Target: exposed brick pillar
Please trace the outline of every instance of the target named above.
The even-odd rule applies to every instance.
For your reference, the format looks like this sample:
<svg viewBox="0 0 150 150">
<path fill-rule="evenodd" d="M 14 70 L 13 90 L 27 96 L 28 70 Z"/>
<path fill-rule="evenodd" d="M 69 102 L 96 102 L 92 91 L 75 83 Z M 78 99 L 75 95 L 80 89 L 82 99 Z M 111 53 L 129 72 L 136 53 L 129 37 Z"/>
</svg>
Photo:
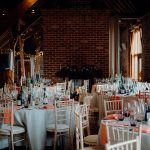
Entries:
<svg viewBox="0 0 150 150">
<path fill-rule="evenodd" d="M 143 57 L 142 70 L 143 72 L 142 77 L 143 81 L 145 81 L 150 82 L 150 14 L 148 15 L 146 15 L 143 19 L 142 29 L 143 31 L 142 40 L 143 48 L 143 52 L 142 59 Z"/>
</svg>

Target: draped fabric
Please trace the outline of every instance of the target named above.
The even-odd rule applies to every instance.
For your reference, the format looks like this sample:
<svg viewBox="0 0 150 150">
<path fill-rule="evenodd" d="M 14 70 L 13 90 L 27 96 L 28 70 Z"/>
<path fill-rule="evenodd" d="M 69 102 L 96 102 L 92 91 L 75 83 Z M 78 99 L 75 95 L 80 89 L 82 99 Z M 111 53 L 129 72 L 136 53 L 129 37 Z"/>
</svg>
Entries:
<svg viewBox="0 0 150 150">
<path fill-rule="evenodd" d="M 132 33 L 131 37 L 132 35 L 131 40 L 131 54 L 132 56 L 136 54 L 141 54 L 142 52 L 142 43 L 141 42 L 142 32 L 140 28 L 138 29 L 137 29 L 133 31 L 132 31 L 131 35 Z"/>
<path fill-rule="evenodd" d="M 36 51 L 35 62 L 35 74 L 39 74 L 40 76 L 41 71 L 41 67 L 43 55 L 44 54 L 40 51 Z"/>
<path fill-rule="evenodd" d="M 34 56 L 32 54 L 30 57 L 31 71 L 30 69 L 31 73 L 30 75 L 32 76 L 30 77 L 34 76 L 34 71 L 35 67 L 34 60 Z"/>
<path fill-rule="evenodd" d="M 141 60 L 139 56 L 142 52 L 142 44 L 141 40 L 142 34 L 142 30 L 140 28 L 136 28 L 136 29 L 132 31 L 131 36 L 131 77 L 136 80 L 140 79 L 139 78 L 139 74 L 141 71 Z"/>
<path fill-rule="evenodd" d="M 21 49 L 20 54 L 21 68 L 21 76 L 24 77 L 25 77 L 25 71 L 24 58 L 24 51 L 22 50 Z"/>
<path fill-rule="evenodd" d="M 21 69 L 21 76 L 24 77 L 25 77 L 25 70 L 24 57 L 24 53 L 23 49 L 24 45 L 24 42 L 21 38 L 21 36 L 19 36 L 19 40 L 20 50 L 20 55 Z"/>
<path fill-rule="evenodd" d="M 14 54 L 12 50 L 10 53 L 10 70 L 14 70 Z"/>
</svg>

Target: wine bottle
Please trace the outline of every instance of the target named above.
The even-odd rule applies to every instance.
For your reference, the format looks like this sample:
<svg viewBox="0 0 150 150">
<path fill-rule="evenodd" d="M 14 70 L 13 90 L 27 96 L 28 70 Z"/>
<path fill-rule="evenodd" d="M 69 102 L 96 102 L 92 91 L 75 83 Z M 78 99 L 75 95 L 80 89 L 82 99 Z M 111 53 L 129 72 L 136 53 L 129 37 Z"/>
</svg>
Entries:
<svg viewBox="0 0 150 150">
<path fill-rule="evenodd" d="M 31 94 L 28 94 L 28 104 L 32 103 L 31 102 Z"/>
<path fill-rule="evenodd" d="M 17 96 L 17 105 L 20 106 L 22 105 L 22 99 L 21 90 L 20 90 Z"/>
<path fill-rule="evenodd" d="M 149 111 L 149 107 L 147 103 L 145 103 L 145 116 L 144 120 L 147 121 L 148 121 L 147 115 Z"/>
<path fill-rule="evenodd" d="M 123 77 L 121 72 L 120 76 L 120 80 L 119 91 L 120 94 L 125 94 L 126 92 L 126 90 L 124 86 L 124 82 Z"/>
<path fill-rule="evenodd" d="M 21 105 L 24 105 L 25 98 L 24 100 L 24 94 L 22 86 L 21 85 L 20 95 L 21 101 Z"/>
<path fill-rule="evenodd" d="M 44 92 L 43 97 L 43 104 L 47 104 L 48 103 L 46 93 L 46 88 L 43 88 Z"/>
</svg>

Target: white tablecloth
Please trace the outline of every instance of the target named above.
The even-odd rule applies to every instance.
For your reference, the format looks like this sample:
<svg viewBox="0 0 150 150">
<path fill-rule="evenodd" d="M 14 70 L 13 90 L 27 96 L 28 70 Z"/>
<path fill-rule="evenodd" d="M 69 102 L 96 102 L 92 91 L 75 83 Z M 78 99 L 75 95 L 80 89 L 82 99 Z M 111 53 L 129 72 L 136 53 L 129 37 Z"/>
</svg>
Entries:
<svg viewBox="0 0 150 150">
<path fill-rule="evenodd" d="M 53 112 L 53 110 L 48 110 L 32 109 L 31 110 L 27 109 L 23 109 L 15 112 L 15 124 L 18 125 L 24 126 L 26 127 L 29 141 L 28 140 L 29 144 L 31 150 L 43 150 L 45 146 L 46 140 L 46 115 L 47 111 L 49 111 Z"/>
</svg>

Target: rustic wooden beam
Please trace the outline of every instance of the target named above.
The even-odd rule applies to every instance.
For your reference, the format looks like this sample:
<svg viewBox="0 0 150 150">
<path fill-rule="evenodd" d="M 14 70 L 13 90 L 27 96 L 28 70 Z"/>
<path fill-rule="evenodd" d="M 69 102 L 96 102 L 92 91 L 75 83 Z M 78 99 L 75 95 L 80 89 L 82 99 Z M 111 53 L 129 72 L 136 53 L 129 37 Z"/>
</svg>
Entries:
<svg viewBox="0 0 150 150">
<path fill-rule="evenodd" d="M 124 0 L 124 5 L 126 5 L 128 9 L 129 9 L 131 13 L 136 13 L 136 8 L 134 4 L 133 4 L 131 0 L 126 0 L 125 2 Z"/>
<path fill-rule="evenodd" d="M 118 7 L 115 9 L 118 9 L 120 13 L 126 13 L 128 11 L 126 7 L 124 5 L 122 1 L 121 2 L 118 0 L 116 0 L 115 3 L 115 5 Z"/>
<path fill-rule="evenodd" d="M 4 32 L 10 27 L 15 24 L 18 20 L 18 19 L 23 17 L 23 16 L 27 10 L 32 9 L 32 7 L 40 8 L 47 0 L 23 0 L 20 5 L 16 8 L 12 9 L 7 16 L 2 19 L 4 20 L 1 20 L 0 29 L 0 35 Z"/>
</svg>

